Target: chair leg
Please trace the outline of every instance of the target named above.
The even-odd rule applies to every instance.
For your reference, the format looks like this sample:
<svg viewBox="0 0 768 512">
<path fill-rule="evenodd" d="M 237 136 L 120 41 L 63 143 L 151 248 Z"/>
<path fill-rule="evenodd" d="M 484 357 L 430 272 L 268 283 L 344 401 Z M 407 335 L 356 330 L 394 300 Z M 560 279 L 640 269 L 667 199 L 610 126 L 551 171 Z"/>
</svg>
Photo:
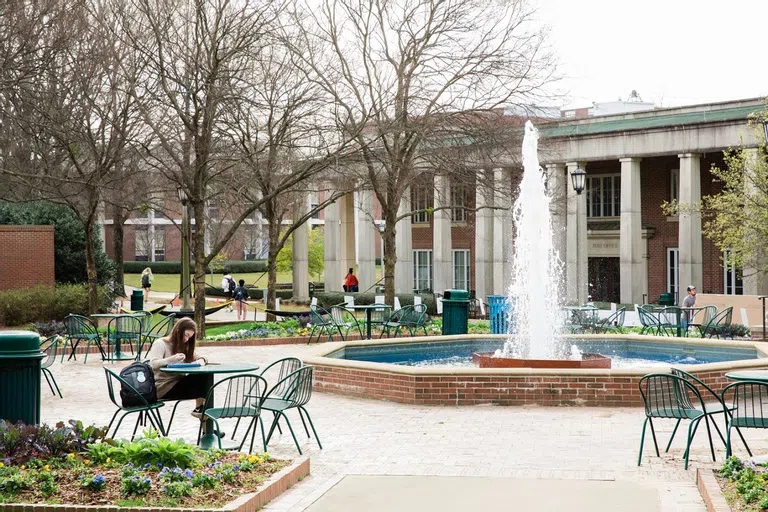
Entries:
<svg viewBox="0 0 768 512">
<path fill-rule="evenodd" d="M 307 428 L 306 422 L 305 422 L 302 411 L 300 407 L 297 408 L 300 418 L 305 429 L 305 433 L 307 434 L 308 438 L 312 438 L 311 437 Z"/>
<path fill-rule="evenodd" d="M 172 410 L 172 413 L 170 417 L 166 432 L 167 436 L 170 431 L 173 420 L 174 419 L 176 410 L 181 400 L 177 400 Z M 158 417 L 160 414 L 158 410 L 158 412 Z"/>
<path fill-rule="evenodd" d="M 673 430 L 672 434 L 670 438 L 667 446 L 664 453 L 668 453 L 676 433 L 678 427 L 681 422 L 681 419 L 678 419 Z"/>
<path fill-rule="evenodd" d="M 750 457 L 754 456 L 753 455 L 744 438 L 739 428 L 740 427 L 735 427 L 735 428 L 745 447 Z"/>
<path fill-rule="evenodd" d="M 313 325 L 311 330 L 310 333 L 309 338 L 307 344 L 310 344 L 312 339 L 312 337 L 316 328 L 317 327 Z"/>
<path fill-rule="evenodd" d="M 111 419 L 106 429 L 106 434 L 108 434 L 115 419 L 120 411 L 120 409 L 119 409 L 117 410 L 116 410 Z"/>
<path fill-rule="evenodd" d="M 710 417 L 707 415 L 704 416 L 705 423 L 707 430 L 708 438 L 711 450 L 713 461 L 716 461 L 714 448 L 712 439 L 711 430 L 709 423 Z"/>
<path fill-rule="evenodd" d="M 730 457 L 731 455 L 731 427 L 730 422 L 727 427 L 726 440 L 726 459 Z"/>
<path fill-rule="evenodd" d="M 119 428 L 121 424 L 125 417 L 132 413 L 131 412 L 131 411 L 124 413 L 119 419 L 112 436 L 114 438 L 119 430 Z M 120 412 L 120 410 L 117 411 Z"/>
<path fill-rule="evenodd" d="M 648 419 L 651 429 L 652 437 L 654 442 L 655 450 L 658 458 L 659 457 L 660 457 L 657 441 L 655 434 L 655 431 L 651 417 L 648 418 Z"/>
<path fill-rule="evenodd" d="M 642 427 L 641 440 L 639 451 L 638 461 L 637 465 L 639 466 L 641 465 L 643 449 L 645 434 L 646 428 L 648 421 L 649 417 L 646 417 Z"/>
<path fill-rule="evenodd" d="M 685 454 L 685 460 L 684 469 L 686 470 L 688 469 L 689 461 L 690 447 L 697 428 L 699 423 L 700 423 L 701 417 L 700 417 L 690 422 L 688 430 L 689 432 Z"/>
<path fill-rule="evenodd" d="M 131 441 L 133 441 L 135 437 L 139 424 L 143 421 L 144 417 L 144 413 L 143 412 L 139 412 L 135 426 L 131 437 Z"/>
<path fill-rule="evenodd" d="M 691 437 L 691 443 L 695 435 L 698 428 L 700 422 L 700 418 L 699 417 L 699 421 L 693 420 L 696 421 L 696 425 L 693 428 L 693 433 Z M 689 444 L 684 453 L 684 458 L 687 458 L 690 444 Z M 690 429 L 689 427 L 689 431 L 690 433 Z"/>
<path fill-rule="evenodd" d="M 53 375 L 51 371 L 47 368 L 42 368 L 42 372 L 45 377 L 52 392 L 55 396 L 57 391 L 61 399 L 64 398 Z M 54 383 L 51 387 L 51 380 Z M 54 391 L 54 386 L 55 386 L 56 393 Z M 50 376 L 50 381 L 49 379 Z"/>
<path fill-rule="evenodd" d="M 56 394 L 47 374 L 47 369 L 42 367 L 41 372 L 42 374 L 45 379 L 46 380 L 50 390 L 55 397 Z"/>
<path fill-rule="evenodd" d="M 306 415 L 311 427 L 316 440 L 317 440 L 320 449 L 322 449 L 322 445 L 317 434 L 314 426 L 310 416 L 307 410 L 302 407 L 304 406 L 300 406 L 299 408 L 300 412 L 303 411 Z"/>
<path fill-rule="evenodd" d="M 717 423 L 714 418 L 713 416 L 712 419 L 712 424 L 717 432 L 720 438 L 724 445 L 726 444 L 726 441 L 721 431 L 717 425 Z M 727 420 L 727 415 L 724 415 L 726 424 L 727 426 L 728 418 Z"/>
</svg>

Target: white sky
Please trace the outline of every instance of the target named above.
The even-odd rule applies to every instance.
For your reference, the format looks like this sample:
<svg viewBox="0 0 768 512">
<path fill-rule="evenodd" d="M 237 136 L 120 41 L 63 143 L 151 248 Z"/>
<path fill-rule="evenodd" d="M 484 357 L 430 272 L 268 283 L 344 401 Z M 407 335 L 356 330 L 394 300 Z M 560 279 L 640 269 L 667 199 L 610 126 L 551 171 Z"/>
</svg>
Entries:
<svg viewBox="0 0 768 512">
<path fill-rule="evenodd" d="M 590 106 L 592 102 L 614 101 L 619 98 L 626 99 L 632 89 L 636 89 L 644 101 L 652 101 L 658 106 L 670 106 L 764 96 L 768 94 L 768 0 L 530 0 L 532 6 L 538 7 L 538 18 L 551 27 L 551 41 L 557 53 L 565 79 L 561 85 L 568 94 L 570 107 Z"/>
</svg>

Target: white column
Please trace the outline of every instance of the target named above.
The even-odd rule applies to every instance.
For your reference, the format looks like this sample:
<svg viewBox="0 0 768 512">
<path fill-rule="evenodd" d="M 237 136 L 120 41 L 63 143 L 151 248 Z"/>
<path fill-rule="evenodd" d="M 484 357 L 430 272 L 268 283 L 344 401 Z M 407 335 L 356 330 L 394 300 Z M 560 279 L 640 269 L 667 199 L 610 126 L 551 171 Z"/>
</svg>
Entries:
<svg viewBox="0 0 768 512">
<path fill-rule="evenodd" d="M 149 246 L 148 251 L 149 249 L 148 261 L 155 262 L 155 249 L 156 241 L 155 239 L 154 210 L 150 210 L 148 217 L 148 230 L 147 228 Z M 206 254 L 209 252 L 207 248 L 207 237 L 206 240 Z"/>
<path fill-rule="evenodd" d="M 358 235 L 357 240 L 358 278 L 360 291 L 363 292 L 373 286 L 376 280 L 375 255 L 376 235 L 378 230 L 374 224 L 374 193 L 372 189 L 361 189 L 357 195 L 359 203 L 357 206 L 357 223 Z"/>
<path fill-rule="evenodd" d="M 745 295 L 768 295 L 768 274 L 760 269 L 765 269 L 766 255 L 765 249 L 758 249 L 759 245 L 759 240 L 749 242 L 753 248 L 751 258 L 745 258 L 751 261 L 744 261 L 743 278 L 743 289 Z M 759 193 L 755 185 L 757 167 L 760 156 L 758 148 L 746 148 L 745 175 L 745 191 L 748 196 L 752 196 Z M 754 238 L 753 234 L 748 231 L 745 234 L 746 239 Z"/>
<path fill-rule="evenodd" d="M 644 280 L 644 250 L 642 237 L 641 208 L 641 158 L 621 158 L 621 165 L 620 248 L 620 301 L 626 304 L 641 303 L 647 286 Z"/>
<path fill-rule="evenodd" d="M 477 298 L 485 300 L 487 296 L 493 293 L 492 283 L 493 275 L 493 214 L 491 209 L 482 207 L 493 205 L 493 190 L 482 183 L 490 171 L 482 171 L 478 172 L 478 180 L 476 186 L 476 208 L 482 208 L 475 212 L 475 284 L 474 288 Z"/>
<path fill-rule="evenodd" d="M 554 239 L 554 246 L 559 256 L 561 262 L 565 263 L 566 255 L 566 205 L 567 187 L 570 187 L 570 179 L 566 174 L 566 165 L 562 163 L 556 163 L 546 165 L 547 179 L 547 189 L 550 199 L 550 211 L 552 218 L 552 224 Z"/>
<path fill-rule="evenodd" d="M 343 277 L 341 262 L 341 237 L 340 214 L 339 199 L 337 201 L 325 207 L 324 212 L 324 282 L 326 291 L 342 291 Z"/>
<path fill-rule="evenodd" d="M 679 283 L 680 287 L 679 300 L 683 297 L 682 291 L 689 285 L 693 285 L 701 289 L 703 285 L 703 270 L 701 220 L 700 214 L 697 208 L 701 201 L 700 182 L 700 155 L 695 153 L 679 154 L 680 163 L 679 176 L 679 201 L 682 207 L 679 216 Z"/>
<path fill-rule="evenodd" d="M 517 194 L 517 189 L 518 185 L 513 185 L 512 180 L 512 173 L 516 171 L 520 173 L 523 169 L 507 169 L 505 173 L 505 180 L 503 188 L 501 189 L 504 195 L 503 199 L 506 209 L 502 211 L 501 220 L 501 233 L 496 236 L 501 236 L 503 245 L 502 255 L 503 265 L 502 264 L 503 274 L 501 295 L 508 295 L 509 290 L 512 283 L 512 277 L 514 253 L 514 237 L 515 233 L 513 215 L 514 200 Z"/>
<path fill-rule="evenodd" d="M 582 304 L 586 302 L 588 294 L 587 240 L 586 192 L 577 195 L 570 183 L 570 174 L 578 168 L 584 169 L 585 164 L 580 162 L 570 162 L 566 164 L 567 170 L 567 208 L 566 289 L 568 303 Z"/>
<path fill-rule="evenodd" d="M 397 261 L 395 267 L 395 293 L 412 293 L 414 288 L 413 273 L 413 256 L 411 224 L 411 217 L 408 216 L 398 222 L 396 226 L 396 253 Z M 411 206 L 410 188 L 406 188 L 399 206 L 398 216 L 403 215 L 412 211 Z"/>
<path fill-rule="evenodd" d="M 440 210 L 436 209 L 451 205 L 449 177 L 437 174 L 434 178 L 434 206 L 436 210 L 433 217 L 433 291 L 440 293 L 453 287 L 451 223 L 451 209 Z"/>
<path fill-rule="evenodd" d="M 341 231 L 340 238 L 342 276 L 346 275 L 349 268 L 354 268 L 356 264 L 355 241 L 355 221 L 356 211 L 354 201 L 354 194 L 350 192 L 343 196 L 338 200 Z"/>
<path fill-rule="evenodd" d="M 309 223 L 305 222 L 293 231 L 292 238 L 292 268 L 293 300 L 309 301 L 309 270 L 308 265 L 309 239 Z M 309 197 L 302 197 L 295 202 L 294 211 L 294 222 L 296 222 L 309 211 L 308 205 Z"/>
<path fill-rule="evenodd" d="M 505 232 L 504 223 L 504 219 L 508 212 L 508 210 L 493 209 L 493 236 L 492 279 L 489 291 L 495 295 L 506 295 L 504 268 L 504 245 L 509 234 Z M 493 203 L 495 208 L 508 208 L 509 197 L 508 188 L 509 190 L 508 175 L 501 167 L 493 170 Z"/>
</svg>

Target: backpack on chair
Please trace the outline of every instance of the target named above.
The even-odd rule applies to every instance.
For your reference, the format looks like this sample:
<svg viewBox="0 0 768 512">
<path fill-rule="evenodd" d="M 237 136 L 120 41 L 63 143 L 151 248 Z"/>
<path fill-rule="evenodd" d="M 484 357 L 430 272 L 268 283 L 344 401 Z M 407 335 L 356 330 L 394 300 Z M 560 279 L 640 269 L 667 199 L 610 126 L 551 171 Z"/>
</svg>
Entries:
<svg viewBox="0 0 768 512">
<path fill-rule="evenodd" d="M 157 393 L 153 371 L 148 362 L 134 362 L 119 372 L 119 376 L 134 388 L 135 392 L 123 383 L 121 385 L 120 395 L 123 407 L 137 407 L 145 405 L 142 396 L 149 405 L 157 402 Z"/>
</svg>

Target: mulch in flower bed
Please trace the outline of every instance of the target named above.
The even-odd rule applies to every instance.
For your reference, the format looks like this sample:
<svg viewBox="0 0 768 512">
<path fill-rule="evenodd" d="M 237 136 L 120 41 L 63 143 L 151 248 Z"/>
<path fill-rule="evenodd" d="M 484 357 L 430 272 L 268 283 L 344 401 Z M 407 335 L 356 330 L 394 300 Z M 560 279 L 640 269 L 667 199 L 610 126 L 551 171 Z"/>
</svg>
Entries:
<svg viewBox="0 0 768 512">
<path fill-rule="evenodd" d="M 61 467 L 49 470 L 54 474 L 58 491 L 47 499 L 38 488 L 24 490 L 17 494 L 0 494 L 0 502 L 89 505 L 152 506 L 175 507 L 220 507 L 244 494 L 256 491 L 262 482 L 288 465 L 292 461 L 268 459 L 256 464 L 251 471 L 238 471 L 233 482 L 219 481 L 216 488 L 194 487 L 189 497 L 170 497 L 164 491 L 165 483 L 159 480 L 160 468 L 153 466 L 139 473 L 142 477 L 147 476 L 151 481 L 151 488 L 147 493 L 140 495 L 125 495 L 121 487 L 123 464 L 117 464 L 91 468 L 83 471 L 81 467 Z M 82 474 L 93 476 L 98 474 L 104 477 L 106 484 L 102 491 L 93 491 L 82 488 L 80 478 Z M 217 463 L 239 465 L 247 455 L 235 453 L 226 453 L 217 458 Z M 213 464 L 205 467 L 191 470 L 196 475 L 201 473 L 215 475 Z M 27 469 L 24 471 L 33 472 L 43 471 L 38 469 Z"/>
</svg>

